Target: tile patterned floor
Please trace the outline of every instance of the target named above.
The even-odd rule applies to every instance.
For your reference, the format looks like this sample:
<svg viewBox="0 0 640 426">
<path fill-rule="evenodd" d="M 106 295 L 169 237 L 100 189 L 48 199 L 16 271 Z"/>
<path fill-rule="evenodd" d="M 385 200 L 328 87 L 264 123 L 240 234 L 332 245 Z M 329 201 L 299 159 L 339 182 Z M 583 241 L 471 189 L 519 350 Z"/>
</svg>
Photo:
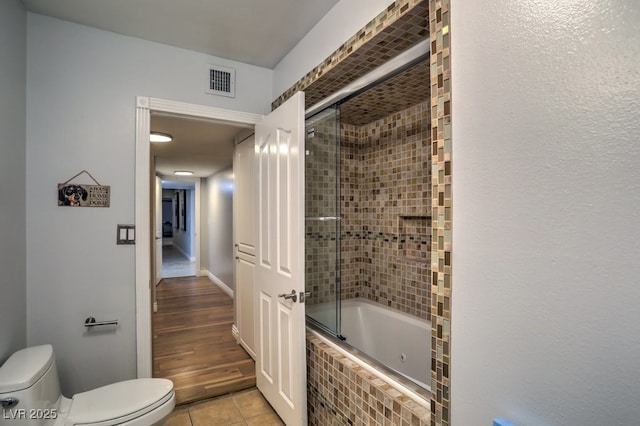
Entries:
<svg viewBox="0 0 640 426">
<path fill-rule="evenodd" d="M 164 426 L 234 426 L 273 425 L 284 426 L 284 424 L 257 389 L 252 389 L 239 392 L 213 399 L 176 407 L 174 411 L 166 420 Z"/>
</svg>

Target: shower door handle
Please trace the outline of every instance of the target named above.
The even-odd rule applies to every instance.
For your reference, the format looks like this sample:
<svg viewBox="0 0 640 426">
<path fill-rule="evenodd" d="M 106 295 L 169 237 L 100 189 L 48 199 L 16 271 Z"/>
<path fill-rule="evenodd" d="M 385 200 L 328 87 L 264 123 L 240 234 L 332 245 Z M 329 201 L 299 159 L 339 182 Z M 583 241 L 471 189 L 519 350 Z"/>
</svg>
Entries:
<svg viewBox="0 0 640 426">
<path fill-rule="evenodd" d="M 295 303 L 296 302 L 298 297 L 295 289 L 293 290 L 292 290 L 290 294 L 282 293 L 284 294 L 278 294 L 278 297 L 284 298 L 286 300 L 291 300 Z"/>
</svg>

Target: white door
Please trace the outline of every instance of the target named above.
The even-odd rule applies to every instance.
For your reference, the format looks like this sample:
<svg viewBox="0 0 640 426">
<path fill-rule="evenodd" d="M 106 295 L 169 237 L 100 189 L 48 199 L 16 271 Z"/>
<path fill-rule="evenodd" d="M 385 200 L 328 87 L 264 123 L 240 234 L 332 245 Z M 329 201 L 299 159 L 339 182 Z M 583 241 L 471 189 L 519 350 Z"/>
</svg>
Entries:
<svg viewBox="0 0 640 426">
<path fill-rule="evenodd" d="M 155 210 L 154 214 L 155 218 L 155 242 L 154 246 L 155 262 L 155 275 L 154 284 L 157 285 L 162 278 L 162 250 L 163 246 L 162 237 L 163 233 L 162 224 L 162 183 L 161 178 L 155 176 Z"/>
<path fill-rule="evenodd" d="M 255 159 L 256 163 L 256 207 L 257 253 L 255 270 L 257 351 L 256 368 L 257 386 L 287 425 L 294 426 L 307 424 L 305 337 L 305 308 L 300 299 L 304 291 L 304 92 L 298 92 L 256 125 Z"/>
<path fill-rule="evenodd" d="M 235 190 L 233 195 L 234 211 L 235 240 L 238 251 L 255 256 L 255 242 L 256 238 L 255 231 L 255 196 L 254 192 L 255 174 L 254 157 L 255 139 L 255 135 L 251 135 L 244 141 L 236 145 L 234 153 L 234 161 L 233 165 Z"/>
<path fill-rule="evenodd" d="M 255 323 L 255 305 L 254 301 L 255 295 L 254 277 L 255 273 L 255 257 L 238 251 L 236 258 L 236 274 L 235 301 L 237 312 L 236 319 L 240 343 L 253 359 L 256 360 L 255 341 L 256 330 Z"/>
<path fill-rule="evenodd" d="M 234 229 L 236 253 L 235 290 L 236 321 L 239 341 L 252 358 L 256 360 L 255 339 L 256 334 L 255 319 L 255 290 L 254 286 L 256 238 L 255 231 L 255 224 L 256 206 L 254 190 L 255 176 L 254 158 L 255 152 L 255 134 L 235 146 L 233 167 L 234 175 L 234 193 L 233 197 L 234 211 Z"/>
</svg>

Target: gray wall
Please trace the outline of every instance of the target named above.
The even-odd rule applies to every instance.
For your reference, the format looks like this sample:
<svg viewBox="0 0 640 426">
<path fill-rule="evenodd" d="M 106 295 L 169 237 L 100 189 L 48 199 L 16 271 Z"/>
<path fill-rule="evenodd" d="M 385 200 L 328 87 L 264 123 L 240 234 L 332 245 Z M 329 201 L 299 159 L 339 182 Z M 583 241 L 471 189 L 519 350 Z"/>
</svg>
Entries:
<svg viewBox="0 0 640 426">
<path fill-rule="evenodd" d="M 233 275 L 234 258 L 233 243 L 233 170 L 230 168 L 207 179 L 207 199 L 208 211 L 207 240 L 209 241 L 208 260 L 209 271 L 233 290 L 235 290 Z"/>
<path fill-rule="evenodd" d="M 27 210 L 27 333 L 29 344 L 53 343 L 56 352 L 63 393 L 67 395 L 116 381 L 136 377 L 135 290 L 135 268 L 134 247 L 115 245 L 116 224 L 134 224 L 135 142 L 135 96 L 142 95 L 263 114 L 270 109 L 272 71 L 190 51 L 119 35 L 35 14 L 28 14 L 27 19 Z M 111 206 L 107 208 L 65 208 L 56 206 L 55 187 L 85 168 L 102 184 L 111 186 Z M 236 99 L 206 95 L 202 86 L 203 70 L 210 63 L 234 67 L 237 71 Z M 116 330 L 87 334 L 82 324 L 89 314 L 101 319 L 118 319 L 121 323 Z"/>
<path fill-rule="evenodd" d="M 0 5 L 0 177 L 0 221 L 0 325 L 0 364 L 16 350 L 23 348 L 26 344 L 26 161 L 26 23 L 26 14 L 20 0 L 2 0 Z"/>
<path fill-rule="evenodd" d="M 451 425 L 489 425 L 493 416 L 505 416 L 519 426 L 631 425 L 639 422 L 640 369 L 637 362 L 640 351 L 640 261 L 640 8 L 635 0 L 552 2 L 516 2 L 509 0 L 451 0 L 451 42 L 453 203 Z"/>
</svg>

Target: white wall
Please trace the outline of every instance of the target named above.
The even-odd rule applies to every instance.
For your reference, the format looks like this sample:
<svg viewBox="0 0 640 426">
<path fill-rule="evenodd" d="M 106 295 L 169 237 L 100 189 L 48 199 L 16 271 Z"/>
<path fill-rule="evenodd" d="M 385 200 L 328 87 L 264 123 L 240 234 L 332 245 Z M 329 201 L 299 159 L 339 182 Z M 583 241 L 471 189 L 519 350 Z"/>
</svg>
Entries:
<svg viewBox="0 0 640 426">
<path fill-rule="evenodd" d="M 25 148 L 26 114 L 26 14 L 20 0 L 0 1 L 0 63 L 0 182 L 0 265 L 0 354 L 0 364 L 15 351 L 24 347 L 26 343 L 26 222 L 25 216 L 26 202 L 26 153 Z"/>
<path fill-rule="evenodd" d="M 27 261 L 27 340 L 29 344 L 52 343 L 56 351 L 63 392 L 67 395 L 111 382 L 135 377 L 135 270 L 134 247 L 115 245 L 116 225 L 134 223 L 135 96 L 142 95 L 258 113 L 268 112 L 271 99 L 272 71 L 82 26 L 34 14 L 28 14 L 27 22 Z M 56 186 L 84 168 L 103 184 L 111 186 L 111 206 L 107 208 L 63 208 L 56 205 Z M 237 90 L 235 99 L 206 95 L 203 91 L 203 68 L 210 62 L 237 68 Z M 115 330 L 87 335 L 82 323 L 89 314 L 101 319 L 118 319 L 121 325 Z"/>
<path fill-rule="evenodd" d="M 277 65 L 274 70 L 273 89 L 273 99 L 277 98 L 316 66 L 323 61 L 346 41 L 354 35 L 393 2 L 393 0 L 340 0 Z"/>
<path fill-rule="evenodd" d="M 208 216 L 207 221 L 207 240 L 209 241 L 208 260 L 209 271 L 219 279 L 231 289 L 235 289 L 233 277 L 234 256 L 233 237 L 233 170 L 229 168 L 207 179 Z"/>
<path fill-rule="evenodd" d="M 534 2 L 453 0 L 451 5 L 452 63 L 453 264 L 451 421 L 455 425 L 490 425 L 493 416 L 505 416 L 520 426 L 630 425 L 639 423 L 640 365 L 640 258 L 640 8 L 635 0 Z"/>
</svg>

